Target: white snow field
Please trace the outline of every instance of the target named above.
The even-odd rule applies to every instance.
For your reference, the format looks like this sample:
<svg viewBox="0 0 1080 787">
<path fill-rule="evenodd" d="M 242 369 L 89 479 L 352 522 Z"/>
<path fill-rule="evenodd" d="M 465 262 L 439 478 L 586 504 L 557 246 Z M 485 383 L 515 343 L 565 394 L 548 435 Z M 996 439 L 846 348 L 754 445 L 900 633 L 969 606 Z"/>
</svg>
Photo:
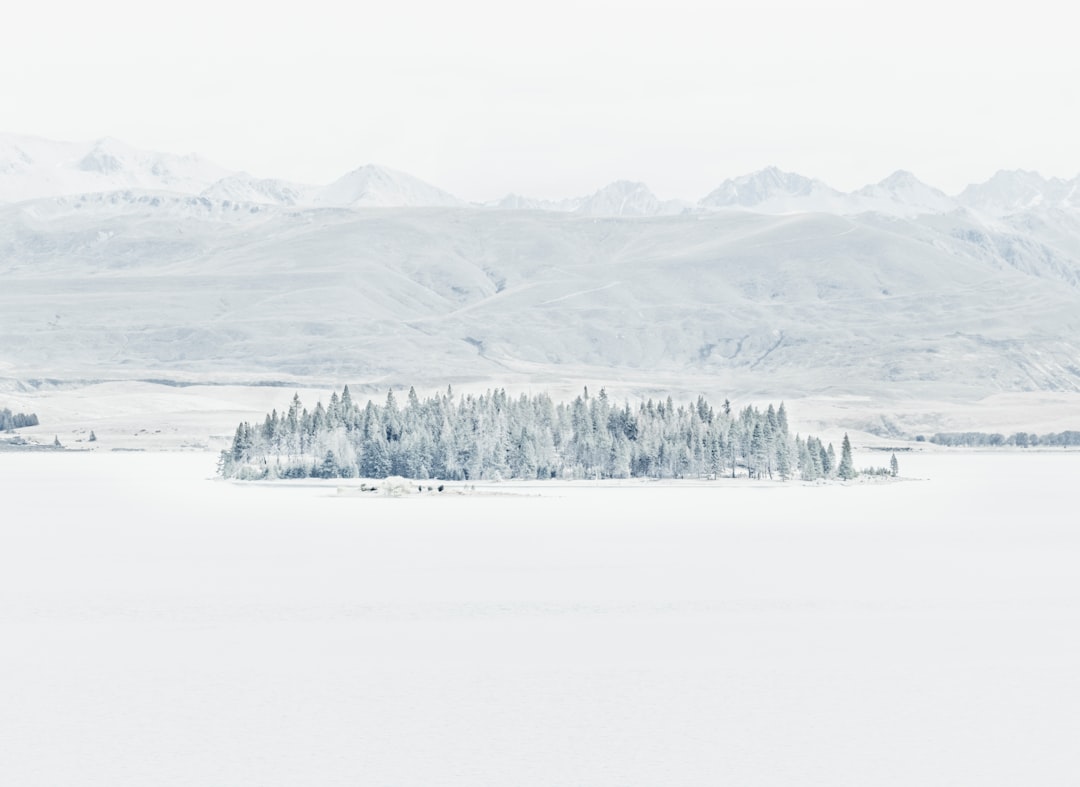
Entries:
<svg viewBox="0 0 1080 787">
<path fill-rule="evenodd" d="M 1075 785 L 1080 768 L 1080 540 L 1074 492 L 1080 453 L 901 453 L 902 482 L 853 486 L 751 483 L 502 484 L 480 487 L 472 495 L 337 495 L 335 483 L 235 484 L 214 480 L 210 453 L 0 453 L 0 772 L 6 785 L 35 786 L 438 785 L 831 785 Z M 882 464 L 877 454 L 857 456 L 857 465 Z"/>
</svg>

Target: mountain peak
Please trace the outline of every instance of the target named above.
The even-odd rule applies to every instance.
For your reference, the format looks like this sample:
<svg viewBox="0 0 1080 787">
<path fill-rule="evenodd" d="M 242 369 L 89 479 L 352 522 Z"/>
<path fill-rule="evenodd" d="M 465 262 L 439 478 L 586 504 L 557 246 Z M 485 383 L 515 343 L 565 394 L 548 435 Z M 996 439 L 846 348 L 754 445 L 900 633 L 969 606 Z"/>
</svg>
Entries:
<svg viewBox="0 0 1080 787">
<path fill-rule="evenodd" d="M 769 166 L 752 173 L 727 180 L 701 200 L 699 205 L 707 209 L 730 208 L 751 208 L 769 213 L 785 213 L 811 211 L 829 211 L 835 209 L 842 195 L 821 181 L 783 170 L 775 166 Z"/>
<path fill-rule="evenodd" d="M 88 142 L 65 142 L 21 135 L 3 134 L 0 140 L 0 201 L 20 201 L 40 197 L 109 192 L 133 188 L 151 191 L 168 191 L 196 195 L 229 172 L 194 155 L 181 156 L 135 149 L 116 139 L 104 137 Z"/>
<path fill-rule="evenodd" d="M 602 188 L 593 194 L 580 200 L 575 212 L 594 216 L 643 217 L 678 214 L 687 208 L 686 204 L 678 200 L 660 201 L 645 183 L 627 180 L 617 180 Z"/>
<path fill-rule="evenodd" d="M 878 185 L 884 187 L 892 189 L 907 188 L 925 185 L 911 172 L 907 170 L 899 169 L 880 181 Z"/>
<path fill-rule="evenodd" d="M 1072 183 L 1056 178 L 1048 180 L 1036 171 L 1015 169 L 1011 170 L 999 170 L 985 182 L 970 185 L 963 190 L 958 198 L 963 204 L 979 212 L 994 216 L 1003 216 L 1040 207 L 1069 207 L 1075 187 Z"/>
<path fill-rule="evenodd" d="M 256 178 L 245 172 L 237 172 L 229 175 L 217 181 L 202 192 L 201 196 L 218 201 L 228 201 L 234 203 L 250 203 L 288 206 L 303 205 L 309 202 L 313 187 L 292 183 L 277 179 L 262 179 Z"/>
<path fill-rule="evenodd" d="M 644 216 L 655 215 L 659 208 L 659 201 L 644 183 L 621 180 L 617 180 L 605 186 L 590 196 L 582 199 L 576 212 L 588 215 L 605 216 Z"/>
<path fill-rule="evenodd" d="M 467 203 L 448 193 L 409 174 L 376 164 L 366 164 L 346 174 L 331 184 L 315 191 L 314 204 L 333 207 L 465 207 Z"/>
<path fill-rule="evenodd" d="M 124 169 L 123 153 L 113 139 L 103 138 L 94 142 L 92 148 L 78 161 L 77 168 L 82 171 L 107 175 L 117 173 Z"/>
<path fill-rule="evenodd" d="M 912 173 L 906 170 L 897 170 L 876 184 L 870 184 L 849 195 L 850 213 L 873 212 L 885 215 L 911 217 L 923 214 L 946 213 L 958 208 L 956 201 L 937 189 L 922 182 Z"/>
</svg>

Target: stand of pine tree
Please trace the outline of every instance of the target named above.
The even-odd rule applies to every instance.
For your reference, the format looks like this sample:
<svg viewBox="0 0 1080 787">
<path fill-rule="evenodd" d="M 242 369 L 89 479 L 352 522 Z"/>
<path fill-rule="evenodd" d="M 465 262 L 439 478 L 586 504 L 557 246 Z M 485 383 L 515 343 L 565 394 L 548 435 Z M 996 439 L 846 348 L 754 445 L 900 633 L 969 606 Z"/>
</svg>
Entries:
<svg viewBox="0 0 1080 787">
<path fill-rule="evenodd" d="M 347 387 L 338 395 L 335 391 L 326 407 L 320 401 L 310 412 L 295 395 L 287 413 L 270 412 L 261 424 L 240 423 L 230 449 L 221 453 L 220 472 L 224 477 L 244 479 L 289 478 L 382 478 L 398 475 L 416 479 L 469 480 L 575 478 L 687 478 L 729 475 L 779 479 L 832 477 L 836 471 L 835 453 L 815 438 L 790 437 L 785 406 L 733 411 L 728 401 L 717 411 L 702 397 L 687 405 L 649 399 L 636 407 L 612 402 L 604 390 L 591 397 L 587 389 L 570 403 L 557 403 L 545 394 L 511 397 L 503 389 L 455 397 L 452 390 L 421 400 L 411 387 L 402 407 L 391 390 L 383 403 L 355 404 Z"/>
<path fill-rule="evenodd" d="M 13 413 L 10 409 L 5 408 L 0 411 L 0 431 L 4 431 L 26 427 L 38 426 L 39 422 L 36 414 Z"/>
</svg>

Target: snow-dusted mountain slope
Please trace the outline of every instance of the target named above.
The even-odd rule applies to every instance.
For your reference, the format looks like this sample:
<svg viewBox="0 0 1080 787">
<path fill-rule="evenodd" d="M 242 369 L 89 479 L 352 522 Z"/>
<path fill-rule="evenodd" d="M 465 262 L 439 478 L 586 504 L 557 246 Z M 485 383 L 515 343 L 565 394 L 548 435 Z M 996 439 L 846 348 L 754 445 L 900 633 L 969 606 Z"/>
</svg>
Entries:
<svg viewBox="0 0 1080 787">
<path fill-rule="evenodd" d="M 667 380 L 699 379 L 720 390 L 781 393 L 904 392 L 937 396 L 1009 390 L 1080 390 L 1080 227 L 1072 213 L 1041 211 L 987 224 L 963 211 L 905 219 L 874 214 L 773 216 L 734 211 L 639 219 L 610 219 L 548 212 L 460 209 L 306 210 L 129 191 L 0 206 L 0 372 L 7 378 L 244 380 L 288 377 L 400 383 L 479 379 L 542 381 L 573 378 L 663 386 Z"/>
<path fill-rule="evenodd" d="M 201 192 L 201 196 L 217 201 L 228 201 L 232 202 L 289 206 L 311 204 L 315 187 L 292 183 L 277 179 L 259 179 L 244 173 L 236 173 L 225 177 L 217 181 Z"/>
<path fill-rule="evenodd" d="M 505 210 L 541 210 L 574 213 L 591 216 L 628 217 L 643 217 L 676 215 L 691 210 L 693 206 L 689 203 L 681 200 L 659 200 L 644 183 L 621 180 L 616 181 L 585 197 L 560 200 L 540 200 L 512 194 L 494 202 L 486 203 L 483 207 Z"/>
<path fill-rule="evenodd" d="M 287 206 L 345 208 L 428 207 L 467 207 L 467 203 L 440 189 L 405 173 L 374 165 L 365 165 L 345 175 L 333 183 L 322 187 L 300 184 L 274 179 L 259 179 L 243 173 L 227 176 L 203 191 L 202 195 L 212 199 L 255 204 Z"/>
<path fill-rule="evenodd" d="M 699 207 L 708 210 L 731 208 L 747 209 L 762 213 L 779 214 L 805 212 L 846 213 L 844 195 L 818 180 L 783 171 L 775 167 L 769 167 L 754 173 L 724 181 L 720 186 L 700 200 Z"/>
<path fill-rule="evenodd" d="M 876 184 L 868 185 L 848 196 L 848 204 L 845 209 L 846 213 L 876 212 L 886 215 L 911 217 L 923 214 L 947 213 L 960 208 L 959 203 L 939 190 L 920 181 L 910 172 L 899 170 Z"/>
<path fill-rule="evenodd" d="M 584 215 L 599 216 L 642 217 L 680 214 L 690 206 L 678 200 L 661 201 L 652 193 L 644 183 L 627 181 L 616 181 L 580 201 L 574 211 Z"/>
<path fill-rule="evenodd" d="M 580 206 L 582 199 L 547 200 L 530 197 L 514 193 L 510 193 L 499 199 L 480 204 L 479 207 L 500 210 L 541 210 L 557 212 L 573 212 Z"/>
<path fill-rule="evenodd" d="M 967 207 L 991 216 L 1002 216 L 1039 208 L 1073 210 L 1080 209 L 1080 176 L 1070 181 L 1057 178 L 1044 178 L 1035 172 L 1021 170 L 1003 171 L 998 172 L 985 183 L 969 185 L 958 197 L 959 201 Z"/>
<path fill-rule="evenodd" d="M 1071 180 L 1048 178 L 1026 171 L 1001 171 L 984 183 L 971 185 L 953 198 L 904 171 L 897 171 L 880 182 L 846 194 L 818 180 L 772 167 L 727 180 L 696 202 L 658 199 L 644 183 L 620 179 L 585 197 L 547 200 L 512 194 L 491 202 L 470 204 L 446 191 L 401 171 L 370 164 L 356 169 L 327 185 L 306 185 L 225 170 L 194 155 L 182 156 L 138 150 L 110 138 L 86 143 L 55 142 L 34 137 L 0 134 L 0 203 L 79 194 L 139 190 L 204 196 L 210 200 L 293 207 L 365 208 L 436 207 L 562 212 L 599 217 L 652 217 L 734 210 L 775 215 L 818 213 L 846 216 L 871 212 L 901 218 L 966 209 L 989 221 L 1028 211 L 1048 209 L 1080 212 L 1080 175 Z"/>
<path fill-rule="evenodd" d="M 384 167 L 366 165 L 351 172 L 329 185 L 316 190 L 311 201 L 314 205 L 328 207 L 466 207 L 467 203 L 448 193 L 410 175 Z"/>
<path fill-rule="evenodd" d="M 193 155 L 182 156 L 138 150 L 110 138 L 86 143 L 58 142 L 34 137 L 0 134 L 0 202 L 17 202 L 48 197 L 64 197 L 81 194 L 139 190 L 204 196 L 213 200 L 267 205 L 337 207 L 466 207 L 466 202 L 410 175 L 387 168 L 372 165 L 362 166 L 327 186 L 311 186 L 270 178 L 257 178 L 242 172 L 231 172 Z"/>
<path fill-rule="evenodd" d="M 755 173 L 726 181 L 698 203 L 698 209 L 707 210 L 737 209 L 776 215 L 785 215 L 816 212 L 838 215 L 854 215 L 871 212 L 889 216 L 911 218 L 919 215 L 947 213 L 959 209 L 960 203 L 937 189 L 921 182 L 912 173 L 900 170 L 876 184 L 871 184 L 851 193 L 842 193 L 820 181 L 771 167 Z"/>
<path fill-rule="evenodd" d="M 11 202 L 42 197 L 135 188 L 196 194 L 228 174 L 227 170 L 193 155 L 183 156 L 137 150 L 119 141 L 106 138 L 87 143 L 56 142 L 34 137 L 0 134 L 0 202 Z"/>
</svg>

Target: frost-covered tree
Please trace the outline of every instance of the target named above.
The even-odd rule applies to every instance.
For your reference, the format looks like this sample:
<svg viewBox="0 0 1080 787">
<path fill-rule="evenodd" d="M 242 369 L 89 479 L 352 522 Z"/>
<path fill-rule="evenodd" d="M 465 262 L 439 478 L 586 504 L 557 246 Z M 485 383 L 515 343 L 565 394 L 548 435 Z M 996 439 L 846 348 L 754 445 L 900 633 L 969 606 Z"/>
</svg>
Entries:
<svg viewBox="0 0 1080 787">
<path fill-rule="evenodd" d="M 8 408 L 0 409 L 0 431 L 6 431 L 26 427 L 30 427 L 39 425 L 38 415 L 34 414 L 14 413 Z"/>
<path fill-rule="evenodd" d="M 455 397 L 452 389 L 424 400 L 411 388 L 402 405 L 391 389 L 381 405 L 369 400 L 361 407 L 347 388 L 309 412 L 295 395 L 286 413 L 270 412 L 259 425 L 238 424 L 230 449 L 222 453 L 221 473 L 227 477 L 248 478 L 342 477 L 403 475 L 419 479 L 434 478 L 468 480 L 500 478 L 619 478 L 635 476 L 674 478 L 743 474 L 752 478 L 820 478 L 823 448 L 816 438 L 790 440 L 785 409 L 747 407 L 735 415 L 728 404 L 716 411 L 702 396 L 689 405 L 676 404 L 671 397 L 643 402 L 634 408 L 613 403 L 604 388 L 594 397 L 586 391 L 569 403 L 555 403 L 545 394 L 513 398 L 501 389 Z"/>
<path fill-rule="evenodd" d="M 777 472 L 781 479 L 785 481 L 790 479 L 793 473 L 792 470 L 791 447 L 787 438 L 782 436 L 778 441 L 776 448 L 776 462 Z"/>
<path fill-rule="evenodd" d="M 890 460 L 890 472 L 893 477 L 897 477 L 899 473 L 899 464 L 895 453 L 892 453 Z"/>
<path fill-rule="evenodd" d="M 1046 446 L 1073 447 L 1080 446 L 1080 431 L 1071 430 L 1063 432 L 1039 435 L 1034 433 L 1018 432 L 1008 437 L 996 433 L 992 434 L 979 432 L 949 433 L 938 433 L 928 438 L 930 442 L 944 446 L 985 447 L 1014 446 L 1021 447 Z"/>
<path fill-rule="evenodd" d="M 854 478 L 856 473 L 853 463 L 851 445 L 847 434 L 845 433 L 842 444 L 840 464 L 837 469 L 837 475 L 844 480 L 850 480 Z"/>
</svg>

